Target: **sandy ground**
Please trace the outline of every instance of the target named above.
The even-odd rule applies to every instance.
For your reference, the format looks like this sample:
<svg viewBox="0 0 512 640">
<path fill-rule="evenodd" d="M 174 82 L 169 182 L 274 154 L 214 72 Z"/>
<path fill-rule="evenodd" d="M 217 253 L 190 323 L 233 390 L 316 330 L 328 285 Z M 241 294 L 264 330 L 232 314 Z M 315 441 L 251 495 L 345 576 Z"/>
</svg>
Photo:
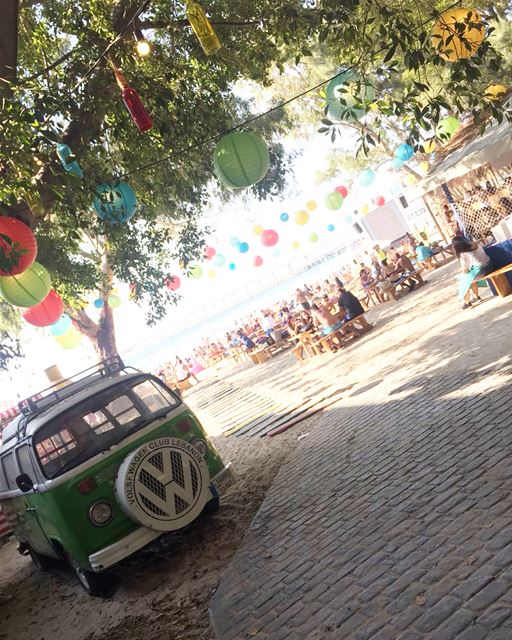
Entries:
<svg viewBox="0 0 512 640">
<path fill-rule="evenodd" d="M 288 432 L 276 441 L 247 438 L 220 438 L 215 440 L 224 460 L 234 462 L 237 480 L 224 497 L 220 511 L 212 516 L 206 516 L 185 534 L 167 538 L 161 543 L 140 552 L 117 567 L 115 574 L 117 588 L 111 598 L 103 600 L 85 595 L 70 573 L 62 566 L 44 574 L 37 571 L 29 560 L 17 554 L 15 543 L 11 542 L 0 548 L 0 639 L 47 640 L 53 639 L 78 640 L 152 640 L 211 639 L 207 609 L 211 596 L 224 570 L 235 551 L 282 463 L 297 443 L 297 432 Z"/>
<path fill-rule="evenodd" d="M 86 596 L 75 582 L 73 576 L 63 570 L 49 574 L 39 574 L 26 558 L 18 556 L 12 543 L 0 549 L 0 639 L 48 640 L 58 638 L 69 640 L 179 640 L 212 639 L 207 612 L 211 595 L 278 471 L 297 444 L 297 437 L 323 425 L 331 413 L 327 410 L 275 438 L 219 437 L 215 440 L 225 460 L 234 462 L 238 479 L 225 498 L 223 506 L 215 516 L 206 517 L 185 534 L 167 538 L 165 542 L 128 559 L 116 569 L 118 587 L 111 598 L 104 601 Z M 430 375 L 438 369 L 447 368 L 461 373 L 502 361 L 510 352 L 507 328 L 512 317 L 511 299 L 489 299 L 472 309 L 463 311 L 457 297 L 456 264 L 449 264 L 428 275 L 429 284 L 398 301 L 370 309 L 369 319 L 376 324 L 372 332 L 337 354 L 320 356 L 299 365 L 288 352 L 260 366 L 244 366 L 235 371 L 221 371 L 218 375 L 239 387 L 248 388 L 280 400 L 300 398 L 306 386 L 318 385 L 318 393 L 333 386 L 345 390 L 338 401 L 348 405 L 388 402 L 414 394 L 416 388 L 428 384 Z M 308 446 L 306 437 L 299 446 Z M 460 393 L 470 392 L 462 387 Z"/>
</svg>

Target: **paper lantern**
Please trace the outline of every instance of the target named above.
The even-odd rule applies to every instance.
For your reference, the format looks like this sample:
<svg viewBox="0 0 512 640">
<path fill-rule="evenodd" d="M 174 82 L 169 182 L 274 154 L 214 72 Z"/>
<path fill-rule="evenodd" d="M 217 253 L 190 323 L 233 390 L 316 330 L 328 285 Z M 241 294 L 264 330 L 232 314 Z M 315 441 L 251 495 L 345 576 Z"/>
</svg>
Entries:
<svg viewBox="0 0 512 640">
<path fill-rule="evenodd" d="M 19 274 L 26 270 L 34 261 L 37 253 L 37 244 L 34 234 L 28 226 L 15 218 L 0 215 L 0 276 L 11 276 Z"/>
<path fill-rule="evenodd" d="M 363 206 L 362 204 L 361 211 L 362 215 L 365 215 L 369 213 L 370 209 L 369 205 L 368 204 L 364 204 Z"/>
<path fill-rule="evenodd" d="M 352 224 L 353 220 L 352 216 L 349 214 L 345 216 L 344 219 L 345 224 L 349 224 L 348 225 Z"/>
<path fill-rule="evenodd" d="M 213 263 L 216 267 L 220 267 L 224 266 L 225 262 L 226 261 L 224 256 L 222 254 L 218 254 L 218 252 L 213 259 Z"/>
<path fill-rule="evenodd" d="M 104 302 L 102 299 L 98 298 L 93 302 L 95 308 L 100 309 L 104 306 Z"/>
<path fill-rule="evenodd" d="M 112 308 L 117 308 L 121 306 L 122 302 L 121 298 L 117 295 L 115 294 L 111 294 L 108 298 L 108 305 Z"/>
<path fill-rule="evenodd" d="M 394 195 L 398 195 L 402 190 L 402 186 L 400 182 L 394 182 L 391 186 L 391 193 Z"/>
<path fill-rule="evenodd" d="M 66 172 L 76 176 L 76 177 L 83 178 L 84 174 L 79 164 L 75 158 L 73 153 L 68 145 L 63 143 L 57 144 L 56 151 L 57 155 Z"/>
<path fill-rule="evenodd" d="M 16 275 L 4 277 L 0 277 L 0 294 L 6 302 L 19 307 L 32 307 L 43 301 L 50 291 L 51 285 L 51 280 L 48 271 L 41 265 L 37 262 L 33 262 L 24 272 Z"/>
<path fill-rule="evenodd" d="M 355 105 L 363 101 L 371 101 L 375 96 L 375 91 L 370 85 L 363 83 L 359 83 L 359 77 L 353 70 L 349 70 L 342 73 L 328 83 L 326 87 L 327 115 L 332 119 L 338 121 L 344 120 L 354 122 L 363 118 L 367 111 L 363 108 L 355 108 Z M 344 105 L 340 100 L 344 100 Z"/>
<path fill-rule="evenodd" d="M 213 161 L 215 174 L 221 183 L 232 189 L 241 189 L 257 183 L 264 178 L 270 167 L 269 153 L 265 142 L 260 136 L 248 131 L 235 131 L 222 137 L 215 150 Z"/>
<path fill-rule="evenodd" d="M 249 250 L 249 244 L 246 242 L 240 242 L 239 246 L 238 244 L 238 249 L 240 253 L 247 253 Z"/>
<path fill-rule="evenodd" d="M 429 163 L 427 162 L 421 162 L 419 166 L 422 172 L 427 173 L 429 169 Z"/>
<path fill-rule="evenodd" d="M 311 243 L 315 243 L 317 242 L 319 238 L 318 234 L 314 233 L 313 233 L 309 235 L 309 240 Z"/>
<path fill-rule="evenodd" d="M 384 205 L 385 203 L 385 197 L 381 195 L 379 195 L 374 199 L 374 203 L 379 207 Z"/>
<path fill-rule="evenodd" d="M 280 216 L 280 220 L 283 222 L 287 222 L 289 219 L 289 214 L 287 213 L 281 213 Z"/>
<path fill-rule="evenodd" d="M 188 272 L 189 277 L 193 279 L 199 279 L 201 278 L 203 274 L 203 270 L 201 266 L 197 265 L 193 265 L 189 267 Z"/>
<path fill-rule="evenodd" d="M 178 276 L 174 275 L 173 276 L 169 276 L 165 281 L 165 285 L 169 290 L 174 291 L 178 290 L 180 288 L 181 284 L 181 280 Z"/>
<path fill-rule="evenodd" d="M 204 254 L 205 259 L 210 260 L 215 256 L 216 252 L 216 250 L 212 247 L 207 246 L 205 249 Z"/>
<path fill-rule="evenodd" d="M 343 204 L 344 199 L 342 195 L 337 191 L 333 191 L 326 196 L 325 201 L 325 205 L 328 209 L 332 210 L 336 210 L 340 208 Z"/>
<path fill-rule="evenodd" d="M 437 144 L 434 137 L 433 139 L 426 140 L 422 143 L 421 147 L 423 152 L 426 154 L 430 154 L 434 152 L 437 146 Z"/>
<path fill-rule="evenodd" d="M 412 174 L 408 174 L 405 178 L 405 183 L 410 186 L 416 184 L 417 180 L 416 176 Z"/>
<path fill-rule="evenodd" d="M 208 277 L 212 278 L 216 277 L 216 271 L 214 269 L 210 269 L 209 271 L 208 269 Z"/>
<path fill-rule="evenodd" d="M 348 190 L 346 186 L 342 185 L 335 187 L 335 191 L 339 192 L 343 198 L 346 198 L 348 194 Z"/>
<path fill-rule="evenodd" d="M 55 337 L 62 336 L 70 330 L 72 326 L 72 320 L 68 315 L 64 314 L 50 327 L 50 333 Z"/>
<path fill-rule="evenodd" d="M 255 256 L 253 262 L 253 263 L 255 267 L 259 267 L 262 266 L 263 262 L 263 260 L 261 256 Z"/>
<path fill-rule="evenodd" d="M 507 88 L 503 85 L 497 84 L 492 84 L 486 88 L 484 94 L 484 98 L 491 101 L 498 101 L 502 99 L 506 96 L 507 92 Z"/>
<path fill-rule="evenodd" d="M 300 248 L 300 242 L 297 241 L 293 241 L 292 243 L 292 247 L 295 251 L 296 250 Z"/>
<path fill-rule="evenodd" d="M 273 251 L 273 256 L 277 258 L 278 257 L 280 256 L 281 252 L 279 248 L 275 248 Z"/>
<path fill-rule="evenodd" d="M 371 185 L 374 181 L 376 177 L 375 171 L 371 169 L 367 169 L 362 171 L 359 175 L 359 184 L 363 187 L 367 187 Z"/>
<path fill-rule="evenodd" d="M 240 243 L 239 237 L 233 236 L 230 239 L 230 245 L 234 247 L 237 247 Z"/>
<path fill-rule="evenodd" d="M 317 202 L 313 200 L 306 202 L 306 207 L 309 211 L 313 211 L 317 209 Z"/>
<path fill-rule="evenodd" d="M 306 211 L 302 210 L 301 210 L 297 212 L 296 213 L 294 219 L 296 224 L 299 225 L 304 225 L 308 223 L 309 219 L 309 215 Z"/>
<path fill-rule="evenodd" d="M 253 227 L 253 231 L 254 235 L 258 236 L 259 235 L 263 232 L 263 227 L 260 225 L 256 225 Z"/>
<path fill-rule="evenodd" d="M 391 161 L 391 165 L 392 169 L 397 170 L 401 170 L 404 165 L 404 161 L 399 158 L 395 156 Z"/>
<path fill-rule="evenodd" d="M 230 271 L 234 271 L 236 268 L 236 264 L 234 263 L 229 263 L 228 268 Z"/>
<path fill-rule="evenodd" d="M 440 56 L 447 61 L 454 62 L 460 59 L 469 58 L 475 55 L 485 36 L 485 27 L 479 14 L 475 9 L 463 8 L 454 8 L 446 11 L 440 15 L 435 24 L 432 33 L 432 44 Z"/>
<path fill-rule="evenodd" d="M 275 246 L 279 240 L 279 236 L 276 231 L 271 229 L 266 229 L 268 230 L 264 230 L 261 236 L 261 241 L 264 246 L 269 247 Z"/>
<path fill-rule="evenodd" d="M 97 214 L 101 219 L 114 224 L 126 223 L 134 215 L 137 203 L 135 194 L 129 184 L 123 181 L 109 183 L 103 183 L 95 187 L 94 191 L 96 195 L 93 202 Z"/>
<path fill-rule="evenodd" d="M 335 225 L 331 224 L 330 223 L 327 227 L 327 228 L 329 232 L 333 232 L 335 229 Z"/>
<path fill-rule="evenodd" d="M 405 162 L 412 158 L 414 154 L 414 148 L 410 145 L 406 143 L 402 143 L 396 148 L 395 153 L 395 157 L 399 159 L 404 162 Z"/>
<path fill-rule="evenodd" d="M 60 296 L 51 288 L 48 294 L 43 301 L 36 305 L 25 310 L 21 314 L 25 321 L 35 326 L 42 327 L 50 325 L 58 321 L 62 314 L 64 305 Z"/>
<path fill-rule="evenodd" d="M 447 116 L 439 121 L 436 130 L 436 136 L 444 141 L 448 140 L 457 132 L 460 127 L 460 121 L 454 116 Z"/>
<path fill-rule="evenodd" d="M 82 336 L 76 329 L 72 328 L 65 333 L 59 336 L 55 337 L 56 342 L 58 342 L 61 347 L 65 349 L 72 349 L 77 347 L 81 344 Z"/>
</svg>

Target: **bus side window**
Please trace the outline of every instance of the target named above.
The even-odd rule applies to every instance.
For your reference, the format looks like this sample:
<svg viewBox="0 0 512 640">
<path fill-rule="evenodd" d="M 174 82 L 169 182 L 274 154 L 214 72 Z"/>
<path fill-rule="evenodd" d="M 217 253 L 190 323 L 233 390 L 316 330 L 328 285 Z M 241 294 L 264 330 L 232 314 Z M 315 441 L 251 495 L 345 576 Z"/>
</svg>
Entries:
<svg viewBox="0 0 512 640">
<path fill-rule="evenodd" d="M 1 458 L 1 464 L 7 481 L 7 485 L 9 490 L 13 490 L 18 488 L 16 484 L 15 479 L 18 475 L 14 458 L 14 453 L 12 450 Z"/>
<path fill-rule="evenodd" d="M 20 473 L 24 473 L 29 475 L 34 481 L 36 480 L 35 475 L 35 471 L 31 455 L 30 448 L 29 444 L 24 444 L 17 448 L 16 452 Z"/>
</svg>

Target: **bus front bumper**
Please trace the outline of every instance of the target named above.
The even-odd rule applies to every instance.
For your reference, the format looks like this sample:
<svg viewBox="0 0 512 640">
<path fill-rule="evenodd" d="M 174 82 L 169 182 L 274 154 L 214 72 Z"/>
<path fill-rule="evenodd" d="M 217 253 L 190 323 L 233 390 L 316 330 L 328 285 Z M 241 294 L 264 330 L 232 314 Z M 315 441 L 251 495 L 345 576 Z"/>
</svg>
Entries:
<svg viewBox="0 0 512 640">
<path fill-rule="evenodd" d="M 154 530 L 144 527 L 140 527 L 131 533 L 115 543 L 89 556 L 89 562 L 93 571 L 98 572 L 102 571 L 108 568 L 134 553 L 151 542 L 164 532 Z"/>
</svg>

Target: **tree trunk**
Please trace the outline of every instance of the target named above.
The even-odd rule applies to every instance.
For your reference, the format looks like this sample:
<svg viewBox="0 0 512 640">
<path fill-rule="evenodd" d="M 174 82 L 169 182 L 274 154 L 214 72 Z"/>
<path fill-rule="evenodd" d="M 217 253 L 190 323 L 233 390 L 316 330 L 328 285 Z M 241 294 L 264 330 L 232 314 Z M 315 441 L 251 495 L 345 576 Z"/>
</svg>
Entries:
<svg viewBox="0 0 512 640">
<path fill-rule="evenodd" d="M 69 313 L 72 319 L 74 324 L 79 331 L 90 340 L 98 357 L 99 361 L 103 361 L 114 356 L 118 355 L 115 334 L 115 329 L 112 310 L 105 299 L 98 323 L 92 320 L 84 310 Z"/>
</svg>

